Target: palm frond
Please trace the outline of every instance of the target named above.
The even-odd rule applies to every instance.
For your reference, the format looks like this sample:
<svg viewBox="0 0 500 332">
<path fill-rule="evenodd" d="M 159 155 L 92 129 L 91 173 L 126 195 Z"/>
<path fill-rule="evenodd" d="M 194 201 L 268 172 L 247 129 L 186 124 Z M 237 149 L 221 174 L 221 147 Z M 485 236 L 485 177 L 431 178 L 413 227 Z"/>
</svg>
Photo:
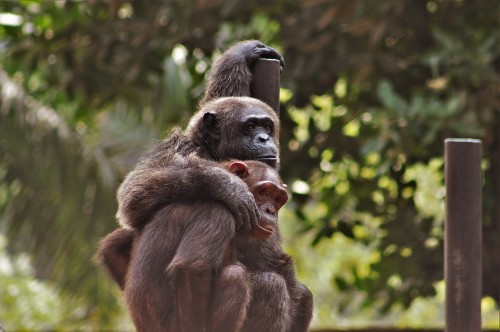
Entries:
<svg viewBox="0 0 500 332">
<path fill-rule="evenodd" d="M 99 122 L 107 136 L 91 133 L 82 135 L 65 123 L 55 110 L 40 103 L 30 96 L 6 74 L 0 66 L 0 231 L 7 234 L 10 248 L 18 252 L 28 252 L 33 259 L 37 276 L 57 282 L 68 294 L 86 299 L 91 303 L 109 303 L 111 311 L 116 301 L 107 282 L 103 282 L 92 261 L 98 239 L 115 227 L 114 214 L 116 210 L 115 195 L 116 186 L 127 168 L 136 161 L 137 155 L 130 152 L 130 147 L 136 145 L 138 151 L 151 141 L 154 132 L 139 128 L 128 135 L 116 135 L 117 131 L 128 131 L 134 121 L 125 117 L 119 118 L 120 112 L 108 112 L 115 115 L 113 119 L 103 119 Z M 125 143 L 129 149 L 120 149 Z M 110 314 L 101 312 L 102 318 Z"/>
</svg>

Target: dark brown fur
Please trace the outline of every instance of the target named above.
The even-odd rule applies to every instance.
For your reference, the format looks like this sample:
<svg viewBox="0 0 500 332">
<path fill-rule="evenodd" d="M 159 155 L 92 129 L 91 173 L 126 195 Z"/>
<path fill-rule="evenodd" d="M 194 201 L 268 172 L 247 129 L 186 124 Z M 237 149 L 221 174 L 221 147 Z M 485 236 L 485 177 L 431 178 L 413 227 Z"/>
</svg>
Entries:
<svg viewBox="0 0 500 332">
<path fill-rule="evenodd" d="M 272 235 L 264 240 L 256 238 L 253 230 L 249 232 L 236 232 L 234 218 L 225 206 L 214 202 L 172 203 L 160 210 L 136 237 L 125 285 L 125 298 L 138 331 L 306 331 L 312 316 L 312 296 L 305 286 L 296 281 L 292 259 L 282 251 L 277 223 L 277 212 L 286 199 L 286 193 L 276 172 L 260 162 L 247 162 L 251 171 L 242 178 L 255 196 L 263 219 L 273 230 Z"/>
<path fill-rule="evenodd" d="M 272 109 L 256 99 L 230 96 L 248 96 L 251 77 L 249 66 L 260 57 L 283 59 L 278 53 L 254 40 L 238 44 L 226 52 L 212 69 L 205 96 L 200 103 L 202 109 L 193 117 L 185 132 L 178 129 L 144 156 L 133 172 L 128 175 L 118 191 L 119 208 L 116 216 L 124 227 L 112 233 L 101 242 L 97 258 L 122 288 L 126 285 L 126 297 L 139 330 L 195 331 L 209 323 L 207 317 L 221 317 L 225 315 L 239 318 L 212 320 L 209 324 L 223 323 L 220 327 L 230 331 L 239 329 L 243 323 L 243 316 L 256 317 L 245 320 L 244 330 L 306 330 L 312 315 L 312 297 L 308 289 L 295 281 L 292 260 L 281 251 L 277 231 L 268 241 L 277 236 L 273 244 L 253 247 L 252 241 L 245 245 L 240 241 L 231 241 L 238 225 L 248 229 L 256 224 L 259 211 L 252 196 L 243 182 L 210 162 L 231 159 L 263 159 L 275 167 L 279 167 L 279 148 L 278 143 L 279 121 Z M 242 134 L 242 121 L 249 115 L 272 122 L 272 129 L 265 143 L 261 135 L 264 127 L 258 122 L 257 131 L 250 139 Z M 247 267 L 238 263 L 221 266 L 229 249 L 241 254 L 238 258 L 249 263 Z M 135 234 L 141 238 L 134 246 L 131 267 L 127 263 Z M 214 301 L 210 306 L 215 312 L 206 313 L 207 302 L 214 293 Z M 242 254 L 246 247 L 251 251 L 249 257 Z M 123 277 L 128 268 L 129 275 L 125 284 Z M 236 301 L 237 305 L 229 305 L 228 299 Z M 172 256 L 172 248 L 177 248 L 176 257 Z M 191 255 L 189 250 L 197 250 L 197 255 Z M 274 155 L 275 160 L 269 160 L 269 154 Z M 140 282 L 147 277 L 148 283 Z"/>
<path fill-rule="evenodd" d="M 271 108 L 261 101 L 243 96 L 250 96 L 251 71 L 249 67 L 260 57 L 279 59 L 283 64 L 283 57 L 273 49 L 253 40 L 238 43 L 225 52 L 216 62 L 209 76 L 205 95 L 200 103 L 201 109 L 191 120 L 186 130 L 174 129 L 171 135 L 146 154 L 132 172 L 128 174 L 118 191 L 118 205 L 117 217 L 121 225 L 127 228 L 141 228 L 153 215 L 157 210 L 170 202 L 186 199 L 209 199 L 225 203 L 236 218 L 238 225 L 249 229 L 257 222 L 258 212 L 253 199 L 242 183 L 229 181 L 228 177 L 215 168 L 203 165 L 197 168 L 191 167 L 187 158 L 192 156 L 208 160 L 220 161 L 232 159 L 249 160 L 258 160 L 263 158 L 275 167 L 279 167 L 279 119 Z M 272 131 L 265 141 L 261 139 L 265 134 L 261 123 L 256 121 L 256 132 L 252 135 L 245 134 L 243 126 L 249 117 L 263 118 L 270 122 Z M 270 160 L 268 156 L 273 156 L 275 160 Z"/>
<path fill-rule="evenodd" d="M 209 101 L 222 97 L 250 96 L 250 85 L 252 78 L 251 68 L 252 64 L 260 58 L 267 58 L 279 60 L 283 68 L 285 59 L 275 50 L 255 40 L 251 40 L 238 43 L 226 51 L 214 64 L 210 72 L 208 79 L 207 90 L 199 105 L 203 105 Z"/>
<path fill-rule="evenodd" d="M 219 99 L 206 105 L 201 111 L 194 115 L 185 132 L 176 131 L 146 154 L 133 171 L 128 174 L 118 191 L 118 201 L 119 205 L 117 216 L 121 225 L 130 228 L 141 228 L 158 209 L 173 201 L 200 199 L 209 199 L 221 202 L 227 205 L 237 218 L 238 225 L 244 225 L 249 228 L 256 223 L 258 213 L 253 198 L 244 184 L 240 182 L 231 181 L 227 174 L 216 167 L 211 166 L 205 160 L 254 159 L 271 154 L 278 158 L 278 144 L 279 120 L 270 107 L 258 100 L 245 97 L 235 98 L 229 97 Z M 242 135 L 240 119 L 248 115 L 263 117 L 273 122 L 273 134 L 265 150 L 260 150 L 251 144 L 255 138 Z M 204 127 L 204 115 L 208 112 L 213 112 L 220 120 L 216 127 L 220 139 L 212 144 Z"/>
<path fill-rule="evenodd" d="M 94 259 L 100 265 L 104 268 L 109 275 L 119 286 L 123 290 L 125 286 L 125 277 L 128 269 L 133 243 L 133 239 L 135 235 L 135 231 L 130 229 L 118 228 L 100 241 L 99 247 Z"/>
<path fill-rule="evenodd" d="M 258 212 L 253 197 L 241 181 L 232 181 L 227 174 L 204 160 L 251 159 L 258 159 L 264 154 L 276 154 L 275 167 L 279 166 L 279 147 L 278 142 L 279 120 L 271 108 L 258 100 L 249 98 L 221 98 L 235 96 L 250 96 L 249 87 L 252 76 L 249 66 L 260 57 L 279 59 L 283 64 L 283 59 L 279 53 L 257 41 L 245 41 L 237 44 L 224 53 L 215 64 L 208 79 L 207 89 L 199 112 L 195 114 L 186 130 L 174 129 L 170 135 L 145 154 L 134 170 L 130 172 L 120 187 L 117 196 L 119 207 L 116 215 L 119 223 L 129 231 L 119 231 L 101 244 L 107 243 L 108 247 L 97 252 L 96 259 L 122 288 L 124 282 L 120 280 L 124 267 L 120 262 L 126 249 L 132 246 L 134 230 L 142 229 L 161 208 L 172 202 L 199 200 L 213 200 L 225 203 L 236 218 L 237 226 L 243 226 L 248 229 L 257 223 Z M 272 139 L 261 152 L 250 144 L 242 144 L 240 120 L 244 116 L 255 114 L 268 117 L 273 123 Z M 205 114 L 211 115 L 206 119 L 211 121 L 205 121 Z"/>
</svg>

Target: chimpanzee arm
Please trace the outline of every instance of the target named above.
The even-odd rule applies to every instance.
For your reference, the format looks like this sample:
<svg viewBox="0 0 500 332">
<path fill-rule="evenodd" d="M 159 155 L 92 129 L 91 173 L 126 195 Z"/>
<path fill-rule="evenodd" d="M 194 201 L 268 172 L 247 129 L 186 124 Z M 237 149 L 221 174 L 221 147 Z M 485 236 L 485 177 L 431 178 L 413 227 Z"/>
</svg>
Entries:
<svg viewBox="0 0 500 332">
<path fill-rule="evenodd" d="M 290 296 L 290 332 L 307 332 L 312 319 L 313 311 L 313 296 L 308 288 L 297 280 L 295 274 L 295 270 L 293 261 L 290 257 L 286 262 L 281 273 L 283 273 L 287 283 L 288 292 Z"/>
<path fill-rule="evenodd" d="M 258 218 L 259 214 L 254 198 L 243 181 L 237 177 L 205 160 L 197 158 L 189 158 L 180 157 L 176 160 L 171 160 L 168 166 L 145 168 L 140 167 L 130 173 L 120 187 L 118 191 L 118 205 L 117 218 L 122 226 L 130 228 L 140 228 L 161 208 L 167 204 L 176 201 L 200 201 L 209 200 L 223 202 L 233 214 L 237 228 L 242 226 L 246 229 L 250 229 Z"/>
<path fill-rule="evenodd" d="M 251 65 L 260 58 L 266 58 L 279 60 L 284 67 L 284 60 L 280 53 L 256 40 L 250 40 L 238 43 L 226 51 L 214 64 L 209 74 L 207 88 L 204 96 L 200 103 L 201 106 L 211 100 L 222 97 L 250 96 L 250 85 L 252 78 L 252 74 L 250 69 Z"/>
<path fill-rule="evenodd" d="M 304 332 L 308 331 L 309 325 L 311 321 L 313 313 L 313 296 L 309 289 L 304 285 L 297 281 L 293 288 L 290 293 L 291 293 L 292 306 L 293 308 L 291 320 L 291 332 Z"/>
</svg>

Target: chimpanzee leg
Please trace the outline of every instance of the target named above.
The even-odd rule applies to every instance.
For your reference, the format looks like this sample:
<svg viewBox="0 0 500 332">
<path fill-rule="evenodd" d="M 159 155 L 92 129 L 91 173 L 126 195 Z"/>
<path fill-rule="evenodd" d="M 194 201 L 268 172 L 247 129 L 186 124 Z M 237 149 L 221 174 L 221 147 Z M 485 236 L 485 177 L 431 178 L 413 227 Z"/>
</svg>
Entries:
<svg viewBox="0 0 500 332">
<path fill-rule="evenodd" d="M 148 223 L 137 238 L 134 248 L 125 289 L 125 298 L 137 331 L 206 331 L 209 312 L 210 289 L 213 282 L 214 271 L 221 269 L 224 252 L 234 234 L 235 221 L 230 212 L 221 205 L 212 202 L 210 203 L 171 204 L 157 213 L 153 220 Z"/>
<path fill-rule="evenodd" d="M 170 280 L 172 294 L 175 300 L 174 312 L 169 320 L 169 331 L 187 332 L 204 331 L 208 325 L 209 319 L 209 299 L 211 280 L 211 274 L 209 270 L 203 269 L 193 269 L 189 266 L 171 265 L 167 271 Z"/>
<path fill-rule="evenodd" d="M 115 282 L 123 289 L 125 284 L 125 277 L 128 269 L 134 236 L 134 230 L 119 228 L 114 231 L 101 240 L 95 259 L 98 263 L 102 265 Z"/>
<path fill-rule="evenodd" d="M 216 332 L 233 332 L 240 331 L 243 324 L 247 316 L 247 310 L 250 300 L 250 279 L 248 273 L 242 265 L 235 263 L 224 267 L 217 278 L 213 292 L 213 299 L 211 305 L 212 309 L 211 320 L 211 331 Z"/>
<path fill-rule="evenodd" d="M 171 288 L 175 295 L 175 309 L 169 325 L 176 331 L 205 331 L 210 324 L 211 293 L 216 272 L 221 270 L 224 253 L 234 235 L 235 229 L 235 221 L 232 215 L 226 208 L 219 204 L 211 202 L 206 204 L 197 204 L 195 209 L 191 206 L 190 222 L 186 226 L 184 233 L 178 246 L 174 257 L 166 269 L 166 275 L 171 284 Z"/>
<path fill-rule="evenodd" d="M 290 298 L 285 280 L 283 277 L 273 272 L 251 273 L 251 282 L 252 290 L 251 299 L 248 311 L 248 317 L 244 325 L 243 330 L 248 332 L 257 331 L 279 332 L 288 331 L 290 324 L 290 318 L 289 314 L 290 308 Z"/>
</svg>

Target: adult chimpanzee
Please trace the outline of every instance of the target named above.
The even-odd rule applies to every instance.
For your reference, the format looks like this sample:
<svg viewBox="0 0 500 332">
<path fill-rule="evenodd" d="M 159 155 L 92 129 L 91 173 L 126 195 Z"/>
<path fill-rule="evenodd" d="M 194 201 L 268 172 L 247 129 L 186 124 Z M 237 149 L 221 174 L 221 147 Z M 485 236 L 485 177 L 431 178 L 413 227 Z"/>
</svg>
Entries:
<svg viewBox="0 0 500 332">
<path fill-rule="evenodd" d="M 185 167 L 187 156 L 193 155 L 210 160 L 240 159 L 244 160 L 255 159 L 262 160 L 277 168 L 279 164 L 279 147 L 278 142 L 279 120 L 269 107 L 255 99 L 241 98 L 217 99 L 223 97 L 250 96 L 250 83 L 253 78 L 249 67 L 260 58 L 270 58 L 279 60 L 284 65 L 283 57 L 273 49 L 254 39 L 237 44 L 225 52 L 215 63 L 209 75 L 206 92 L 200 104 L 201 109 L 193 118 L 187 130 L 183 133 L 178 127 L 148 154 L 144 156 L 142 160 L 123 182 L 118 192 L 118 206 L 117 217 L 121 225 L 129 229 L 139 229 L 148 222 L 157 210 L 170 202 L 185 199 L 211 199 L 225 203 L 234 214 L 238 225 L 248 229 L 257 223 L 258 211 L 253 197 L 241 183 L 228 181 L 227 173 L 209 166 L 190 169 Z M 127 268 L 128 259 L 122 260 L 131 251 L 134 231 L 116 231 L 105 244 L 110 247 L 102 251 L 104 256 L 98 257 L 112 276 L 123 276 Z M 169 187 L 160 185 L 172 177 L 179 179 L 176 185 Z M 190 191 L 186 182 L 199 184 L 195 191 Z M 123 280 L 116 280 L 123 289 Z"/>
<path fill-rule="evenodd" d="M 150 220 L 156 211 L 170 202 L 181 200 L 208 199 L 223 202 L 233 212 L 238 227 L 249 229 L 257 223 L 258 212 L 253 197 L 242 183 L 232 181 L 228 174 L 215 167 L 206 165 L 193 168 L 187 167 L 187 157 L 193 155 L 207 160 L 250 159 L 261 160 L 275 167 L 279 167 L 279 120 L 271 108 L 256 99 L 246 98 L 220 98 L 234 96 L 249 96 L 252 76 L 250 68 L 255 61 L 262 57 L 277 59 L 284 65 L 283 57 L 273 49 L 264 45 L 258 41 L 246 41 L 237 44 L 224 53 L 215 63 L 209 75 L 207 87 L 204 97 L 200 103 L 201 109 L 192 119 L 185 133 L 177 128 L 168 137 L 146 154 L 121 185 L 118 194 L 118 206 L 117 217 L 121 225 L 128 229 L 139 229 Z M 134 234 L 133 230 L 125 231 L 115 231 L 105 243 L 108 247 L 98 259 L 123 289 L 123 280 L 118 280 L 116 276 L 124 276 L 126 271 Z M 193 184 L 198 185 L 193 190 Z"/>
<path fill-rule="evenodd" d="M 208 80 L 207 90 L 201 104 L 201 110 L 194 115 L 185 132 L 175 129 L 172 134 L 142 159 L 121 185 L 118 192 L 118 206 L 117 216 L 121 225 L 125 227 L 140 228 L 148 221 L 157 210 L 169 202 L 185 199 L 208 199 L 224 202 L 235 216 L 238 225 L 248 229 L 256 224 L 258 213 L 253 197 L 242 183 L 231 181 L 226 172 L 208 165 L 195 168 L 186 167 L 185 158 L 191 154 L 204 159 L 219 161 L 231 159 L 250 160 L 261 160 L 274 167 L 279 166 L 279 119 L 270 107 L 257 99 L 236 96 L 249 96 L 251 77 L 250 66 L 260 57 L 284 60 L 279 53 L 257 41 L 245 41 L 237 44 L 231 48 L 215 63 Z M 169 187 L 157 185 L 165 182 L 169 177 L 178 179 L 177 184 Z M 188 186 L 183 184 L 198 182 L 198 191 L 185 190 Z"/>
<path fill-rule="evenodd" d="M 124 291 L 126 302 L 135 325 L 138 331 L 306 331 L 312 316 L 312 294 L 296 280 L 292 260 L 281 248 L 277 220 L 277 212 L 287 199 L 287 194 L 276 171 L 259 161 L 225 163 L 223 167 L 241 178 L 254 196 L 261 216 L 258 225 L 250 231 L 236 232 L 234 216 L 223 204 L 211 201 L 187 202 L 174 202 L 162 208 L 136 235 Z M 188 167 L 206 166 L 207 161 L 188 159 Z M 240 180 L 234 176 L 234 182 Z"/>
<path fill-rule="evenodd" d="M 123 276 L 127 268 L 127 259 L 132 247 L 134 231 L 142 229 L 159 209 L 172 202 L 200 200 L 222 202 L 233 212 L 237 226 L 241 226 L 243 218 L 247 230 L 257 222 L 252 220 L 259 215 L 254 199 L 244 182 L 234 180 L 234 176 L 214 165 L 210 160 L 224 160 L 229 156 L 264 160 L 273 165 L 279 159 L 277 143 L 277 134 L 279 130 L 278 118 L 270 107 L 255 99 L 246 97 L 230 98 L 221 98 L 207 104 L 202 111 L 194 115 L 185 133 L 176 132 L 150 150 L 136 168 L 127 177 L 118 192 L 120 222 L 127 231 L 116 231 L 108 236 L 108 240 L 103 243 L 108 248 L 101 251 L 97 258 L 122 289 L 125 281 L 115 276 Z M 208 143 L 213 146 L 211 155 L 203 155 L 203 147 L 197 147 L 198 143 L 206 141 L 204 135 L 220 136 L 219 143 Z M 215 129 L 209 121 L 212 115 L 226 120 Z M 262 149 L 260 155 L 258 148 L 253 148 L 254 143 Z"/>
<path fill-rule="evenodd" d="M 117 215 L 122 226 L 138 229 L 148 222 L 156 211 L 172 201 L 200 199 L 224 202 L 235 216 L 237 221 L 247 229 L 256 224 L 258 213 L 253 197 L 241 181 L 232 181 L 228 173 L 207 163 L 192 168 L 187 161 L 188 156 L 195 156 L 205 160 L 249 159 L 265 161 L 275 167 L 279 161 L 278 142 L 279 121 L 273 110 L 266 104 L 256 99 L 245 97 L 228 97 L 217 99 L 206 104 L 201 111 L 194 115 L 184 134 L 177 131 L 146 154 L 133 171 L 129 174 L 118 190 L 119 209 Z M 161 185 L 168 182 L 169 186 Z"/>
<path fill-rule="evenodd" d="M 257 100 L 249 98 L 223 98 L 209 101 L 213 98 L 228 95 L 248 95 L 251 76 L 248 66 L 260 56 L 270 58 L 283 59 L 275 51 L 255 41 L 251 41 L 238 44 L 223 55 L 212 71 L 205 97 L 200 104 L 202 108 L 198 114 L 194 116 L 186 131 L 175 130 L 170 137 L 163 141 L 144 157 L 135 170 L 128 175 L 118 192 L 119 208 L 117 215 L 121 224 L 134 230 L 141 230 L 154 217 L 155 222 L 163 217 L 161 212 L 185 201 L 212 201 L 207 206 L 218 206 L 213 201 L 219 201 L 231 211 L 237 226 L 243 225 L 246 230 L 255 225 L 259 213 L 253 197 L 243 183 L 234 180 L 225 172 L 212 165 L 207 160 L 225 160 L 231 158 L 262 160 L 274 167 L 278 167 L 279 163 L 278 135 L 279 123 L 275 114 L 268 106 Z M 111 234 L 109 241 L 103 242 L 100 257 L 115 279 L 123 288 L 124 282 L 123 276 L 128 268 L 130 251 L 135 231 L 122 229 Z M 310 311 L 306 310 L 304 314 L 297 314 L 302 325 L 284 317 L 284 321 L 298 327 L 308 325 L 310 318 Z M 311 307 L 311 296 L 307 289 L 298 286 L 295 291 L 291 291 L 289 297 L 299 293 Z M 271 252 L 261 263 L 274 261 L 276 252 Z M 260 283 L 264 287 L 274 285 L 273 279 L 267 280 Z M 152 301 L 146 306 L 151 310 L 161 309 Z M 266 310 L 269 315 L 276 316 L 277 310 Z M 256 312 L 263 311 L 263 306 L 250 306 L 257 309 Z M 287 328 L 284 324 L 275 322 L 279 328 Z M 290 301 L 292 308 L 301 301 Z M 272 288 L 278 296 L 285 294 Z M 289 265 L 289 269 L 293 275 L 293 266 Z M 169 296 L 165 294 L 154 293 L 158 296 Z M 261 296 L 252 296 L 254 301 Z M 206 283 L 199 283 L 204 287 L 208 287 Z M 196 311 L 196 305 L 189 308 Z M 255 286 L 257 295 L 260 288 Z M 164 218 L 164 222 L 169 222 L 169 218 Z M 273 326 L 271 319 L 268 326 Z M 198 250 L 200 246 L 193 244 Z M 190 296 L 194 294 L 181 295 Z"/>
</svg>

